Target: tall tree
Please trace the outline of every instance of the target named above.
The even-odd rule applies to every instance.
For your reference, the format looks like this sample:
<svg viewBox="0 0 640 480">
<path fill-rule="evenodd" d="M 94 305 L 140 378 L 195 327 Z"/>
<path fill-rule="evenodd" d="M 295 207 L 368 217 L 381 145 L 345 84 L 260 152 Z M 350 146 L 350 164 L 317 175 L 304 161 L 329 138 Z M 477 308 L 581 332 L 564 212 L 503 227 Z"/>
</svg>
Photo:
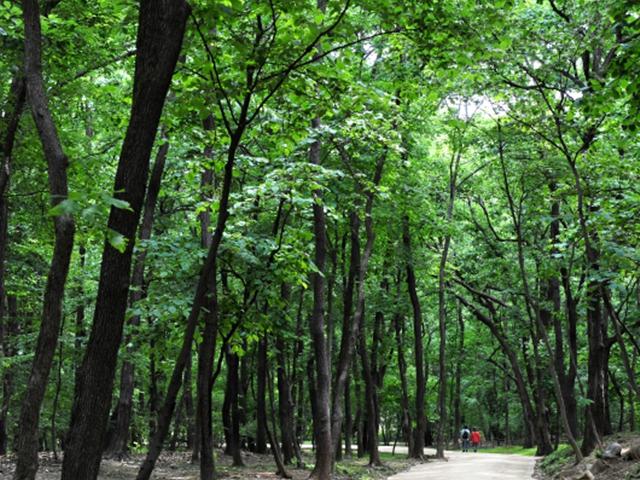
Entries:
<svg viewBox="0 0 640 480">
<path fill-rule="evenodd" d="M 82 478 L 89 480 L 97 478 L 102 452 L 118 352 L 120 346 L 127 305 L 134 240 L 142 208 L 149 169 L 149 160 L 165 100 L 181 47 L 189 9 L 184 0 L 169 0 L 153 1 L 143 0 L 140 5 L 132 106 L 130 120 L 117 169 L 114 188 L 116 198 L 128 205 L 128 209 L 112 207 L 107 228 L 128 240 L 122 252 L 109 242 L 105 243 L 102 259 L 98 294 L 91 331 L 77 384 L 63 466 L 62 479 L 67 480 Z"/>
<path fill-rule="evenodd" d="M 15 480 L 34 480 L 38 466 L 38 433 L 40 410 L 44 396 L 58 338 L 63 313 L 62 310 L 65 287 L 73 248 L 75 224 L 64 203 L 68 195 L 67 168 L 69 161 L 62 147 L 50 109 L 42 74 L 42 44 L 40 18 L 40 10 L 37 0 L 23 2 L 23 17 L 25 33 L 25 72 L 27 93 L 33 116 L 47 161 L 48 169 L 49 190 L 54 218 L 55 243 L 44 296 L 41 325 L 26 392 L 21 408 L 19 433 L 17 440 L 17 455 L 16 470 L 14 476 Z"/>
</svg>

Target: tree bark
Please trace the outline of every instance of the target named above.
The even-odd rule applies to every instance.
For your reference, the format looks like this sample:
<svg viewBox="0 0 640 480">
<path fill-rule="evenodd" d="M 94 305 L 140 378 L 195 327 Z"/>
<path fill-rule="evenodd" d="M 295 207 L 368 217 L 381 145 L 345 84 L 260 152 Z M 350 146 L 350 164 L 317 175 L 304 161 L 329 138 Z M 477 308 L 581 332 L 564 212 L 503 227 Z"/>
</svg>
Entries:
<svg viewBox="0 0 640 480">
<path fill-rule="evenodd" d="M 401 413 L 401 427 L 404 439 L 407 444 L 409 455 L 411 455 L 413 448 L 413 438 L 411 428 L 411 421 L 407 375 L 406 374 L 407 366 L 404 347 L 403 320 L 401 313 L 395 313 L 393 319 L 395 334 L 398 365 L 398 371 L 400 379 L 401 391 L 400 401 Z"/>
<path fill-rule="evenodd" d="M 204 325 L 202 331 L 202 339 L 198 351 L 197 390 L 197 431 L 196 440 L 198 444 L 198 448 L 200 467 L 200 477 L 204 480 L 212 480 L 215 476 L 215 461 L 213 449 L 212 405 L 213 373 L 219 314 L 218 309 L 216 267 L 215 261 L 207 282 L 207 296 L 205 300 Z M 210 229 L 211 221 L 209 208 L 207 208 L 199 214 L 200 226 L 201 246 L 205 249 L 210 249 L 213 239 Z M 206 168 L 202 175 L 201 181 L 202 197 L 206 201 L 208 190 L 214 187 L 214 174 L 212 169 Z M 213 117 L 209 116 L 204 123 L 205 130 L 214 130 Z M 212 158 L 211 147 L 207 146 L 204 153 L 205 158 Z"/>
<path fill-rule="evenodd" d="M 369 360 L 367 349 L 365 324 L 364 315 L 360 320 L 359 350 L 362 364 L 363 379 L 365 382 L 365 397 L 367 421 L 367 442 L 369 453 L 369 465 L 374 466 L 382 466 L 379 452 L 378 427 L 378 415 L 376 402 L 377 392 L 377 386 L 372 371 L 371 364 Z"/>
<path fill-rule="evenodd" d="M 445 440 L 445 431 L 448 420 L 446 406 L 447 374 L 446 363 L 446 345 L 447 335 L 446 312 L 446 268 L 451 240 L 451 236 L 448 232 L 444 237 L 438 275 L 439 283 L 438 293 L 439 307 L 439 370 L 438 412 L 439 417 L 436 446 L 436 458 L 444 458 Z M 452 221 L 454 209 L 457 185 L 457 179 L 461 155 L 460 151 L 453 153 L 449 167 L 449 172 L 448 199 L 445 217 L 447 228 Z"/>
<path fill-rule="evenodd" d="M 461 387 L 462 365 L 465 357 L 464 348 L 464 334 L 465 330 L 464 325 L 464 320 L 461 305 L 458 299 L 456 302 L 456 308 L 458 328 L 457 335 L 457 349 L 455 369 L 454 392 L 453 406 L 454 422 L 452 438 L 457 439 L 457 433 L 462 426 L 461 401 Z M 508 419 L 508 410 L 506 413 Z M 507 427 L 504 428 L 508 431 Z"/>
<path fill-rule="evenodd" d="M 418 298 L 415 274 L 411 246 L 411 240 L 409 222 L 409 217 L 405 215 L 403 221 L 403 245 L 405 250 L 406 260 L 406 279 L 413 312 L 414 350 L 416 377 L 415 410 L 416 419 L 413 434 L 413 447 L 410 453 L 410 457 L 420 459 L 424 456 L 425 433 L 426 427 L 425 407 L 426 383 L 424 365 L 424 349 L 422 341 L 423 333 L 422 317 L 421 306 Z"/>
<path fill-rule="evenodd" d="M 546 304 L 551 305 L 551 310 L 543 307 L 540 311 L 541 320 L 545 327 L 553 324 L 555 341 L 554 348 L 555 368 L 557 372 L 566 409 L 568 423 L 574 437 L 578 437 L 577 416 L 577 403 L 574 390 L 576 373 L 572 360 L 577 353 L 573 348 L 577 349 L 577 345 L 570 339 L 569 345 L 570 362 L 568 372 L 565 368 L 565 353 L 564 336 L 561 313 L 560 279 L 555 274 L 546 280 L 545 293 Z M 559 240 L 560 228 L 560 201 L 553 198 L 550 212 L 552 220 L 550 226 L 549 238 L 551 245 L 551 261 L 558 252 L 557 244 Z M 557 189 L 556 183 L 552 179 L 549 183 L 549 192 L 552 197 Z M 575 325 L 572 318 L 568 318 L 569 322 L 569 334 L 570 338 L 575 332 Z M 572 300 L 570 291 L 567 301 Z M 568 282 L 566 287 L 570 290 L 570 286 Z M 567 315 L 571 317 L 571 311 Z"/>
<path fill-rule="evenodd" d="M 541 319 L 539 305 L 534 301 L 529 284 L 526 271 L 524 252 L 524 240 L 522 228 L 522 210 L 516 210 L 508 179 L 505 162 L 504 145 L 500 123 L 497 124 L 498 136 L 498 150 L 504 186 L 512 219 L 514 230 L 516 234 L 518 259 L 527 313 L 531 322 L 535 327 L 537 339 L 542 339 L 546 352 L 549 357 L 549 371 L 551 375 L 554 392 L 563 427 L 569 443 L 573 449 L 577 463 L 583 459 L 582 454 L 573 435 L 569 424 L 566 407 L 558 374 L 553 361 L 554 353 L 549 340 L 546 328 Z M 540 435 L 538 439 L 538 452 L 543 455 L 549 453 L 552 448 L 550 438 L 548 434 L 548 425 L 544 415 L 544 403 L 542 399 L 543 390 L 540 370 L 541 361 L 537 351 L 537 340 L 534 344 L 534 351 L 536 359 L 537 386 L 538 390 L 538 419 Z"/>
<path fill-rule="evenodd" d="M 140 248 L 137 253 L 131 277 L 131 288 L 129 298 L 129 306 L 133 307 L 145 296 L 144 287 L 144 273 L 147 250 L 144 242 L 151 239 L 156 205 L 169 147 L 168 140 L 158 150 L 148 185 L 142 222 L 139 234 L 139 242 Z M 129 432 L 132 414 L 135 371 L 135 364 L 130 360 L 124 360 L 121 370 L 120 392 L 115 414 L 116 423 L 106 450 L 107 455 L 114 458 L 121 459 L 125 457 L 128 451 Z M 130 327 L 138 327 L 140 323 L 140 315 L 133 315 L 129 321 Z M 129 355 L 133 354 L 134 347 L 130 345 L 133 338 L 127 338 L 125 342 Z"/>
<path fill-rule="evenodd" d="M 333 468 L 333 456 L 335 451 L 332 441 L 332 429 L 330 409 L 330 395 L 331 375 L 330 362 L 328 356 L 327 343 L 324 318 L 325 314 L 325 289 L 324 272 L 326 256 L 326 224 L 324 208 L 320 190 L 314 190 L 313 195 L 313 225 L 315 249 L 314 263 L 319 272 L 312 273 L 313 297 L 313 309 L 309 324 L 312 340 L 316 370 L 315 375 L 315 404 L 314 427 L 316 443 L 316 463 L 310 478 L 321 480 L 330 480 Z M 311 164 L 320 165 L 321 143 L 317 139 L 310 148 L 309 157 Z M 320 126 L 320 118 L 312 120 L 312 128 L 318 130 Z M 319 4 L 326 6 L 325 0 L 319 0 Z"/>
<path fill-rule="evenodd" d="M 258 345 L 257 374 L 257 400 L 256 421 L 257 425 L 256 436 L 256 453 L 263 454 L 267 452 L 267 414 L 266 395 L 267 391 L 266 387 L 267 377 L 267 353 L 268 343 L 266 333 L 260 340 Z"/>
<path fill-rule="evenodd" d="M 111 208 L 108 227 L 129 241 L 122 253 L 106 241 L 103 253 L 98 291 L 93 323 L 76 391 L 62 473 L 62 480 L 93 479 L 97 477 L 108 416 L 118 351 L 121 341 L 127 305 L 133 247 L 143 202 L 149 167 L 149 159 L 166 97 L 181 47 L 189 6 L 182 0 L 142 0 L 140 7 L 138 28 L 136 64 L 131 115 L 116 174 L 114 191 L 118 199 L 128 202 L 130 210 Z"/>
<path fill-rule="evenodd" d="M 11 399 L 13 394 L 14 386 L 15 373 L 13 369 L 9 368 L 4 371 L 2 378 L 2 402 L 0 405 L 0 454 L 6 454 L 8 447 L 7 418 Z M 2 347 L 5 358 L 11 358 L 16 355 L 16 349 L 14 343 L 20 330 L 18 321 L 17 302 L 17 297 L 11 294 L 6 296 L 8 318 L 4 335 Z"/>
<path fill-rule="evenodd" d="M 237 354 L 233 353 L 229 350 L 227 353 L 227 370 L 228 368 L 226 391 L 228 392 L 230 405 L 230 426 L 228 450 L 233 459 L 233 465 L 240 467 L 245 466 L 242 457 L 241 450 L 239 402 L 240 386 L 239 372 L 240 366 L 240 360 Z"/>
<path fill-rule="evenodd" d="M 290 375 L 287 372 L 287 351 L 285 339 L 280 333 L 276 339 L 275 345 L 276 349 L 278 394 L 278 412 L 281 435 L 283 462 L 286 466 L 290 464 L 295 455 L 295 441 L 294 414 L 294 402 L 292 394 L 292 384 Z M 288 306 L 290 298 L 290 288 L 287 284 L 283 283 L 281 287 L 281 298 L 284 304 Z M 265 376 L 267 372 L 265 368 Z"/>
<path fill-rule="evenodd" d="M 497 324 L 491 318 L 484 314 L 475 306 L 459 295 L 456 295 L 460 302 L 470 310 L 479 321 L 488 327 L 493 336 L 498 342 L 502 350 L 510 365 L 516 385 L 516 389 L 523 409 L 523 414 L 526 429 L 533 437 L 533 443 L 537 442 L 535 435 L 536 430 L 535 425 L 535 417 L 529 394 L 526 386 L 525 379 L 519 364 L 517 356 L 513 349 L 510 345 L 501 327 Z"/>
<path fill-rule="evenodd" d="M 42 319 L 34 357 L 21 409 L 16 447 L 17 455 L 16 470 L 14 476 L 15 480 L 34 480 L 38 466 L 38 429 L 40 409 L 44 396 L 58 338 L 62 315 L 62 307 L 64 292 L 73 246 L 75 226 L 72 218 L 64 209 L 62 202 L 68 198 L 67 172 L 68 160 L 62 148 L 56 127 L 49 109 L 42 73 L 40 12 L 37 0 L 26 0 L 23 4 L 23 16 L 25 32 L 25 64 L 26 88 L 34 120 L 41 141 L 48 167 L 48 179 L 51 205 L 60 209 L 54 216 L 55 243 L 44 296 Z"/>
<path fill-rule="evenodd" d="M 364 250 L 360 253 L 360 220 L 358 214 L 355 210 L 350 213 L 351 241 L 351 261 L 348 288 L 352 280 L 351 276 L 355 273 L 357 281 L 357 294 L 353 318 L 349 317 L 346 305 L 343 326 L 343 332 L 334 388 L 331 414 L 332 418 L 332 436 L 334 452 L 340 447 L 340 434 L 342 430 L 343 418 L 342 404 L 345 386 L 347 379 L 364 312 L 365 290 L 365 283 L 369 262 L 373 249 L 375 238 L 372 215 L 376 189 L 381 182 L 386 156 L 386 150 L 377 159 L 372 180 L 373 187 L 365 190 L 357 179 L 356 184 L 358 193 L 364 194 L 366 201 L 364 212 L 364 216 L 366 239 Z M 339 151 L 345 164 L 349 164 L 350 159 L 344 148 L 340 146 Z M 352 291 L 348 291 L 346 295 L 352 295 Z M 346 297 L 347 302 L 350 297 Z"/>
<path fill-rule="evenodd" d="M 5 282 L 6 260 L 8 241 L 9 208 L 6 194 L 9 188 L 12 154 L 17 130 L 25 102 L 26 92 L 25 79 L 20 75 L 15 75 L 11 85 L 8 101 L 3 110 L 8 113 L 6 117 L 0 119 L 0 231 L 0 346 L 4 358 L 10 358 L 14 354 L 11 346 L 13 333 L 10 316 L 7 320 L 5 302 L 8 302 Z M 3 377 L 3 392 L 2 403 L 0 407 L 0 455 L 6 454 L 8 442 L 7 427 L 7 417 L 10 399 L 13 388 L 13 373 L 8 368 Z"/>
</svg>

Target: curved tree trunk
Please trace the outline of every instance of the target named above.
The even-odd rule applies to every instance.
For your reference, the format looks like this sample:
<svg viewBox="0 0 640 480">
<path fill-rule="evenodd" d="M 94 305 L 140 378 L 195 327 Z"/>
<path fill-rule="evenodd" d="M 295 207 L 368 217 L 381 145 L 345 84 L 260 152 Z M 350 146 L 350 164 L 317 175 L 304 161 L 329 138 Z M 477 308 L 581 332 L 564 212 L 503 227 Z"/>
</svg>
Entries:
<svg viewBox="0 0 640 480">
<path fill-rule="evenodd" d="M 25 67 L 27 92 L 34 119 L 41 141 L 48 167 L 49 189 L 52 207 L 58 209 L 54 218 L 55 244 L 45 290 L 42 319 L 34 357 L 21 408 L 16 449 L 17 455 L 16 470 L 14 476 L 15 480 L 34 480 L 38 465 L 38 430 L 41 404 L 43 400 L 52 363 L 62 318 L 62 307 L 64 292 L 73 246 L 75 227 L 74 221 L 61 204 L 68 196 L 67 171 L 68 159 L 63 151 L 53 119 L 50 112 L 42 75 L 40 13 L 37 0 L 24 0 L 23 5 L 23 15 L 25 31 Z"/>
</svg>

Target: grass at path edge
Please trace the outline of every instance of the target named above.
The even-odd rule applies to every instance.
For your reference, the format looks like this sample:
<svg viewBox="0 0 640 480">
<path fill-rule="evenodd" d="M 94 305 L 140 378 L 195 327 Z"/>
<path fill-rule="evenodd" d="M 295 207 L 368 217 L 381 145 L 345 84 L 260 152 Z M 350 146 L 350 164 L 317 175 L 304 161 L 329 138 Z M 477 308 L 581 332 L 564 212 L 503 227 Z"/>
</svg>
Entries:
<svg viewBox="0 0 640 480">
<path fill-rule="evenodd" d="M 500 446 L 502 447 L 484 448 L 480 448 L 477 453 L 488 453 L 503 454 L 514 455 L 531 456 L 531 457 L 535 456 L 536 448 L 528 448 L 526 449 L 520 446 Z"/>
</svg>

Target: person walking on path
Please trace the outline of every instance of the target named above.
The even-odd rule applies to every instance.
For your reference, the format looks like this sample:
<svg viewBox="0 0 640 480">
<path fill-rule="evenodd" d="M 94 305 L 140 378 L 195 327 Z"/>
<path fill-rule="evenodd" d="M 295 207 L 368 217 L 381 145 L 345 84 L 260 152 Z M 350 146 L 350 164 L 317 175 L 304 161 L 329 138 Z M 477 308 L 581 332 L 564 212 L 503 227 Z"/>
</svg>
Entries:
<svg viewBox="0 0 640 480">
<path fill-rule="evenodd" d="M 477 452 L 479 444 L 480 444 L 481 440 L 481 436 L 479 431 L 475 428 L 473 428 L 470 437 L 471 444 L 474 452 Z"/>
<path fill-rule="evenodd" d="M 468 452 L 469 448 L 471 433 L 469 429 L 465 424 L 460 432 L 461 448 L 463 453 L 464 452 Z"/>
</svg>

